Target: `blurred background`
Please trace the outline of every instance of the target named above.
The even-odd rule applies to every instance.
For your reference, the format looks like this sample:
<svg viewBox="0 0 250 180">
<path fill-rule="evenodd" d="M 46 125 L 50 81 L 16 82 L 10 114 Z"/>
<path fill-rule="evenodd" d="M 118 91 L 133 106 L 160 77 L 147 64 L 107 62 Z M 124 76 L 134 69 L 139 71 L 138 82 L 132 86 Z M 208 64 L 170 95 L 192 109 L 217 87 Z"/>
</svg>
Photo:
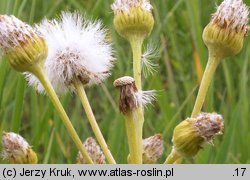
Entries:
<svg viewBox="0 0 250 180">
<path fill-rule="evenodd" d="M 210 20 L 211 15 L 215 10 L 216 5 L 220 4 L 222 0 L 151 0 L 154 10 L 155 24 L 152 34 L 145 40 L 144 47 L 150 42 L 158 47 L 158 55 L 153 61 L 158 64 L 157 72 L 143 79 L 143 90 L 158 90 L 157 100 L 145 110 L 144 138 L 160 132 L 163 136 L 165 150 L 160 163 L 162 163 L 171 150 L 171 140 L 174 127 L 180 122 L 191 115 L 200 80 L 207 61 L 207 50 L 202 40 L 202 30 Z M 118 109 L 119 90 L 113 88 L 113 80 L 125 75 L 132 75 L 132 54 L 128 42 L 117 34 L 113 25 L 113 13 L 110 7 L 114 0 L 0 0 L 0 14 L 13 14 L 22 20 L 31 24 L 38 23 L 45 17 L 50 18 L 55 18 L 59 16 L 61 11 L 77 11 L 91 19 L 101 19 L 109 30 L 115 52 L 116 62 L 112 72 L 112 76 L 101 85 L 90 87 L 86 90 L 95 115 L 106 140 L 114 156 L 118 163 L 126 163 L 128 149 L 123 116 Z M 48 98 L 39 94 L 33 89 L 27 85 L 23 75 L 13 70 L 4 58 L 0 62 L 0 131 L 11 131 L 19 133 L 30 143 L 38 154 L 40 163 L 74 163 L 77 153 L 76 149 Z M 250 90 L 249 73 L 250 38 L 246 37 L 244 47 L 239 55 L 224 60 L 218 68 L 204 105 L 203 112 L 216 112 L 223 115 L 225 122 L 225 130 L 223 135 L 216 138 L 213 145 L 205 145 L 195 159 L 188 159 L 183 163 L 250 163 Z M 80 102 L 73 94 L 59 96 L 76 129 L 83 141 L 88 137 L 93 135 Z M 2 159 L 0 163 L 6 163 Z M 245 0 L 249 6 L 250 2 Z"/>
</svg>

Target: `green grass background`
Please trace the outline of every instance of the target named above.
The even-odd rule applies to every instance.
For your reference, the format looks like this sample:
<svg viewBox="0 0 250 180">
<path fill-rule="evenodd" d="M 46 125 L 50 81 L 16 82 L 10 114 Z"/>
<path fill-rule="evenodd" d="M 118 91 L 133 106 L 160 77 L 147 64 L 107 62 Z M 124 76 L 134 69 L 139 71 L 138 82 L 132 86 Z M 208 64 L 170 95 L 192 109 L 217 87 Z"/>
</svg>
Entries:
<svg viewBox="0 0 250 180">
<path fill-rule="evenodd" d="M 151 0 L 154 9 L 155 25 L 152 33 L 145 43 L 152 42 L 159 47 L 159 57 L 154 61 L 159 64 L 156 74 L 143 79 L 143 88 L 159 90 L 156 102 L 145 110 L 144 138 L 157 133 L 162 133 L 164 137 L 164 153 L 160 162 L 163 162 L 167 155 L 171 150 L 171 141 L 173 128 L 182 120 L 190 116 L 197 92 L 198 83 L 193 54 L 196 49 L 204 70 L 207 60 L 207 50 L 202 41 L 202 30 L 209 21 L 211 13 L 215 12 L 215 5 L 219 4 L 222 0 Z M 128 150 L 123 118 L 118 108 L 119 91 L 113 87 L 112 83 L 116 78 L 126 75 L 132 75 L 132 56 L 129 44 L 116 33 L 112 22 L 113 14 L 110 6 L 113 0 L 0 0 L 0 14 L 13 14 L 23 20 L 32 24 L 41 21 L 44 17 L 51 18 L 59 17 L 60 11 L 78 11 L 89 18 L 96 19 L 102 19 L 106 27 L 110 30 L 117 60 L 112 72 L 112 76 L 101 85 L 88 88 L 87 93 L 101 129 L 114 156 L 118 163 L 126 163 Z M 4 58 L 0 63 L 0 131 L 12 131 L 22 134 L 38 153 L 40 163 L 74 163 L 77 151 L 53 107 L 49 100 L 46 96 L 40 95 L 33 89 L 27 86 L 23 75 L 13 70 Z M 224 135 L 216 138 L 213 145 L 205 145 L 195 159 L 185 160 L 185 163 L 250 163 L 250 97 L 249 70 L 250 38 L 247 36 L 243 49 L 239 55 L 224 60 L 217 70 L 215 78 L 209 91 L 203 111 L 210 112 L 216 111 L 224 116 L 225 122 L 225 128 Z M 79 100 L 73 93 L 59 97 L 63 104 L 82 140 L 93 135 Z M 249 5 L 249 1 L 244 1 Z"/>
</svg>

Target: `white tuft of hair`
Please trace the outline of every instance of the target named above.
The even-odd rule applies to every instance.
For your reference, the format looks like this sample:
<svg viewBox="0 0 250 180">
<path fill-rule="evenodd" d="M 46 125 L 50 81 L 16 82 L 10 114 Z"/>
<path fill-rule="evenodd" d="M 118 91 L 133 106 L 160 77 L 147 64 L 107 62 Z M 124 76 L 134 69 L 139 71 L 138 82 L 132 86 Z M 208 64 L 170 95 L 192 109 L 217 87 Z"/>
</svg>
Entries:
<svg viewBox="0 0 250 180">
<path fill-rule="evenodd" d="M 76 78 L 88 85 L 96 84 L 101 82 L 110 75 L 110 70 L 113 65 L 114 60 L 113 55 L 113 50 L 110 43 L 107 42 L 106 35 L 107 30 L 105 29 L 100 21 L 94 21 L 94 22 L 87 20 L 78 13 L 62 12 L 60 17 L 51 21 L 44 19 L 41 24 L 37 25 L 36 26 L 37 31 L 42 35 L 47 42 L 48 46 L 48 56 L 44 65 L 44 71 L 57 93 L 65 92 L 69 89 L 72 89 L 72 83 Z M 34 76 L 30 74 L 26 76 L 30 85 L 35 86 L 39 92 L 44 92 L 43 88 L 39 81 Z"/>
<path fill-rule="evenodd" d="M 159 57 L 159 52 L 158 48 L 153 45 L 151 43 L 147 45 L 143 54 L 141 58 L 142 66 L 142 71 L 145 77 L 146 77 L 153 74 L 158 70 L 156 69 L 160 66 L 152 61 L 156 60 L 155 59 Z"/>
<path fill-rule="evenodd" d="M 138 7 L 142 8 L 142 9 L 150 12 L 152 9 L 153 8 L 152 5 L 151 5 L 149 0 L 115 0 L 115 2 L 111 5 L 111 9 L 113 10 L 115 14 L 118 12 L 124 12 L 128 14 L 129 14 L 129 13 L 131 9 L 131 8 Z"/>
</svg>

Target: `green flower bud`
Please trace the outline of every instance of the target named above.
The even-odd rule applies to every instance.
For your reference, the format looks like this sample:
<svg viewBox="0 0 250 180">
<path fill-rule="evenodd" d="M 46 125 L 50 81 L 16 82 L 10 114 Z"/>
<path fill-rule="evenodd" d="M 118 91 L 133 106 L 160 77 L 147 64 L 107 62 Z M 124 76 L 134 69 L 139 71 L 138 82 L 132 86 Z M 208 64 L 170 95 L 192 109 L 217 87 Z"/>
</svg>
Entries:
<svg viewBox="0 0 250 180">
<path fill-rule="evenodd" d="M 114 24 L 115 28 L 119 34 L 123 37 L 127 39 L 129 39 L 134 35 L 142 36 L 144 38 L 150 34 L 152 30 L 154 23 L 154 19 L 151 11 L 152 7 L 149 1 L 147 0 L 117 0 L 113 3 L 112 8 L 114 11 L 115 15 L 114 20 Z"/>
<path fill-rule="evenodd" d="M 248 14 L 249 14 L 247 6 L 240 0 L 224 0 L 218 8 L 215 14 L 213 14 L 212 18 L 209 24 L 205 28 L 203 32 L 203 39 L 211 54 L 211 52 L 215 54 L 221 58 L 223 58 L 237 54 L 242 50 L 244 38 L 248 30 L 247 24 L 248 20 Z"/>
<path fill-rule="evenodd" d="M 35 153 L 25 139 L 19 135 L 15 133 L 11 132 L 8 133 L 4 131 L 2 139 L 3 146 L 3 150 L 2 154 L 3 158 L 4 159 L 8 160 L 10 163 L 19 164 L 36 164 L 38 160 L 36 153 Z"/>
<path fill-rule="evenodd" d="M 47 44 L 44 39 L 34 32 L 34 30 L 27 24 L 21 21 L 15 17 L 6 15 L 0 15 L 0 48 L 9 60 L 10 63 L 13 68 L 20 72 L 29 71 L 35 66 L 43 63 L 47 56 L 48 49 Z"/>
<path fill-rule="evenodd" d="M 177 154 L 178 154 L 183 157 L 187 158 L 194 157 L 206 142 L 211 143 L 215 135 L 222 134 L 222 132 L 224 128 L 223 119 L 221 115 L 214 113 L 200 113 L 197 118 L 188 118 L 175 127 L 172 140 L 173 142 L 173 147 Z"/>
</svg>

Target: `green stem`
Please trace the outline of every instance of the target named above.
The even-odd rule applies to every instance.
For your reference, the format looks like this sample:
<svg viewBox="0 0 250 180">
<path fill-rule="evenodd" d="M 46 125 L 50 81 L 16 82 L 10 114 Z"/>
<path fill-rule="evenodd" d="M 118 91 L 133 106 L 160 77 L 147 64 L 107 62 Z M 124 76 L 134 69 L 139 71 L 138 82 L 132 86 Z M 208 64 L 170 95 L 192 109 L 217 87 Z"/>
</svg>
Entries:
<svg viewBox="0 0 250 180">
<path fill-rule="evenodd" d="M 142 65 L 141 59 L 142 53 L 142 45 L 145 37 L 137 34 L 134 34 L 136 35 L 130 37 L 129 40 L 132 49 L 133 55 L 133 73 L 135 81 L 136 86 L 138 90 L 142 90 L 142 79 L 141 75 L 142 69 L 141 65 Z M 130 152 L 131 154 L 131 150 L 133 151 L 137 151 L 135 154 L 138 156 L 137 159 L 132 160 L 134 158 L 130 158 L 132 163 L 137 163 L 141 164 L 142 162 L 142 141 L 143 131 L 144 117 L 144 113 L 142 105 L 141 107 L 137 108 L 134 113 L 136 114 L 137 127 L 135 128 L 137 132 L 136 133 L 137 137 L 133 137 L 137 139 L 137 146 L 134 147 L 137 149 L 133 150 L 130 148 Z M 129 131 L 129 129 L 126 130 Z"/>
<path fill-rule="evenodd" d="M 50 82 L 40 67 L 33 68 L 31 72 L 40 80 L 40 81 L 43 85 L 46 91 L 54 106 L 62 120 L 67 130 L 74 142 L 77 147 L 82 154 L 83 156 L 89 164 L 93 164 L 93 162 L 88 154 L 88 153 L 83 145 L 70 120 L 65 111 L 56 94 Z"/>
<path fill-rule="evenodd" d="M 173 148 L 170 154 L 169 154 L 165 162 L 163 163 L 166 164 L 174 164 L 177 160 L 181 158 Z"/>
<path fill-rule="evenodd" d="M 193 118 L 197 117 L 201 110 L 207 93 L 209 86 L 210 85 L 215 72 L 220 62 L 220 58 L 216 57 L 218 56 L 212 55 L 210 53 L 209 58 L 209 59 L 204 73 L 202 79 L 198 94 L 196 100 L 192 113 L 191 117 Z"/>
<path fill-rule="evenodd" d="M 90 124 L 98 142 L 100 145 L 107 159 L 110 164 L 116 164 L 116 163 L 112 155 L 104 138 L 97 123 L 91 107 L 89 102 L 84 88 L 82 83 L 78 81 L 75 81 L 74 84 L 75 89 L 80 99 L 85 111 Z"/>
<path fill-rule="evenodd" d="M 142 45 L 144 38 L 139 37 L 141 36 L 136 36 L 131 37 L 129 41 L 133 52 L 133 72 L 136 86 L 138 90 L 142 90 L 142 86 L 141 73 L 142 70 L 141 65 L 142 61 L 141 63 L 142 49 Z"/>
<path fill-rule="evenodd" d="M 138 129 L 142 129 L 142 125 L 138 119 L 137 116 L 138 112 L 135 112 L 139 110 L 137 109 L 136 109 L 125 114 L 125 121 L 127 133 L 129 147 L 130 157 L 129 163 L 134 164 L 142 164 L 142 140 L 141 131 Z"/>
</svg>

